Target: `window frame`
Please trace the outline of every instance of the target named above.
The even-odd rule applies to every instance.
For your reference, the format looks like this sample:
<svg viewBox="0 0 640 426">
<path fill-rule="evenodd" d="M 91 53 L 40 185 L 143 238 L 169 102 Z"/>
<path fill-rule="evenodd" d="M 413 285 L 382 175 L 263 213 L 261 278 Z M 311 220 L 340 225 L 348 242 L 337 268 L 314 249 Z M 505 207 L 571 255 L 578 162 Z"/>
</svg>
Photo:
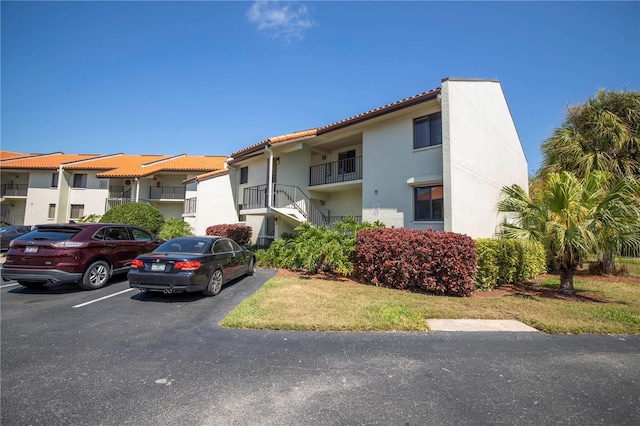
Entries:
<svg viewBox="0 0 640 426">
<path fill-rule="evenodd" d="M 59 184 L 59 172 L 54 172 L 53 174 L 52 172 L 51 187 L 52 188 L 57 188 Z"/>
<path fill-rule="evenodd" d="M 248 166 L 246 166 L 240 168 L 240 179 L 239 183 L 242 184 L 247 184 L 248 182 Z"/>
<path fill-rule="evenodd" d="M 432 222 L 437 221 L 439 222 L 444 221 L 444 186 L 440 183 L 435 185 L 422 185 L 413 187 L 413 212 L 414 222 Z M 424 216 L 419 216 L 419 210 L 421 210 L 421 203 L 424 203 L 425 201 L 420 202 L 418 199 L 420 190 L 425 190 L 429 189 L 428 210 L 428 215 Z M 434 217 L 434 196 L 433 198 L 434 189 L 439 189 L 442 193 L 441 198 L 436 198 L 435 200 L 439 200 L 441 213 L 439 217 Z"/>
<path fill-rule="evenodd" d="M 431 114 L 413 119 L 413 149 L 415 150 L 429 148 L 429 147 L 442 145 L 442 116 L 441 112 Z M 427 140 L 423 141 L 421 139 L 421 133 L 418 129 L 418 126 L 427 122 L 428 127 L 428 131 L 425 136 Z M 439 129 L 433 129 L 432 123 L 439 122 Z M 434 138 L 436 130 L 440 133 Z"/>
<path fill-rule="evenodd" d="M 73 177 L 72 188 L 87 188 L 87 174 L 74 174 Z M 77 182 L 77 178 L 79 178 L 79 182 Z"/>
<path fill-rule="evenodd" d="M 84 211 L 85 205 L 83 204 L 72 204 L 70 205 L 69 218 L 72 219 L 79 219 L 84 216 Z M 74 215 L 74 211 L 79 215 L 75 216 Z"/>
<path fill-rule="evenodd" d="M 49 206 L 47 219 L 55 219 L 56 209 L 56 204 L 54 203 L 50 203 Z"/>
</svg>

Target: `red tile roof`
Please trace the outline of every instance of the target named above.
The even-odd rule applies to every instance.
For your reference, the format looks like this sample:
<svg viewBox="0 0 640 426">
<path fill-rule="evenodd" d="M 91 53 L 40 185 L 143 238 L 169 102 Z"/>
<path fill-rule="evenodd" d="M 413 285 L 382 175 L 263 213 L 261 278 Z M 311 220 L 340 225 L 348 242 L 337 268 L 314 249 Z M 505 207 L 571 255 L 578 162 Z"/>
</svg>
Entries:
<svg viewBox="0 0 640 426">
<path fill-rule="evenodd" d="M 0 167 L 3 169 L 32 169 L 53 170 L 57 170 L 61 164 L 100 157 L 96 154 L 66 154 L 59 152 L 56 153 L 46 154 L 39 154 L 24 158 L 18 158 L 0 161 Z"/>
<path fill-rule="evenodd" d="M 305 130 L 267 139 L 251 146 L 235 152 L 230 155 L 237 161 L 239 157 L 253 153 L 269 145 L 292 141 L 296 139 L 324 134 L 345 127 L 371 119 L 405 108 L 434 99 L 441 93 L 441 88 L 437 88 L 370 110 L 362 113 L 328 125 L 313 129 Z"/>
<path fill-rule="evenodd" d="M 34 155 L 36 154 L 29 154 L 19 153 L 8 151 L 0 151 L 0 161 L 10 159 L 29 157 Z"/>
</svg>

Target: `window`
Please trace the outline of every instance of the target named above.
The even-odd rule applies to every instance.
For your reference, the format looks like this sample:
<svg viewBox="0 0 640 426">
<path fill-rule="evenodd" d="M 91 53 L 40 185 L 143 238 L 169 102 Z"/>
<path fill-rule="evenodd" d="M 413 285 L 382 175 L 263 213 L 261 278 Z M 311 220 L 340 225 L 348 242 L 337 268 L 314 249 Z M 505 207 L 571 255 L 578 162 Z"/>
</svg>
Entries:
<svg viewBox="0 0 640 426">
<path fill-rule="evenodd" d="M 73 188 L 86 188 L 87 180 L 87 174 L 74 174 L 73 179 Z"/>
<path fill-rule="evenodd" d="M 130 230 L 133 235 L 133 239 L 137 241 L 151 241 L 153 240 L 152 236 L 148 233 L 140 229 L 136 228 L 130 228 Z"/>
<path fill-rule="evenodd" d="M 216 241 L 213 247 L 213 252 L 215 253 L 219 253 L 232 252 L 233 250 L 231 245 L 228 240 L 224 240 L 222 239 L 217 241 Z"/>
<path fill-rule="evenodd" d="M 240 184 L 244 184 L 248 183 L 248 167 L 242 167 L 240 170 Z"/>
<path fill-rule="evenodd" d="M 355 173 L 355 164 L 356 150 L 351 150 L 344 152 L 338 154 L 338 166 L 339 174 Z"/>
<path fill-rule="evenodd" d="M 72 204 L 71 207 L 70 219 L 78 219 L 84 216 L 84 205 L 76 205 Z"/>
<path fill-rule="evenodd" d="M 443 219 L 443 186 L 427 186 L 425 187 L 418 187 L 414 188 L 414 220 L 418 221 L 439 220 Z"/>
<path fill-rule="evenodd" d="M 441 113 L 437 113 L 428 116 L 419 118 L 414 120 L 414 149 L 423 148 L 442 144 L 442 124 Z"/>
<path fill-rule="evenodd" d="M 51 187 L 53 188 L 57 188 L 58 186 L 59 174 L 60 173 L 56 172 L 52 174 Z"/>
<path fill-rule="evenodd" d="M 55 214 L 56 204 L 49 204 L 48 216 L 46 216 L 50 219 L 51 219 L 55 218 Z"/>
<path fill-rule="evenodd" d="M 246 215 L 240 214 L 241 210 L 243 210 L 243 204 L 239 204 L 238 207 L 238 221 L 241 222 L 246 222 Z"/>
</svg>

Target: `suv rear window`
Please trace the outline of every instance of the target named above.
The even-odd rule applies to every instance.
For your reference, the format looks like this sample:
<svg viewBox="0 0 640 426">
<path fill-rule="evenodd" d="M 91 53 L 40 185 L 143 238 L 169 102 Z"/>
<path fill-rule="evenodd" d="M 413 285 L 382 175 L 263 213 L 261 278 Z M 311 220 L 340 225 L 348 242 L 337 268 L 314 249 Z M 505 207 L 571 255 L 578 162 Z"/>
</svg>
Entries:
<svg viewBox="0 0 640 426">
<path fill-rule="evenodd" d="M 75 228 L 71 228 L 45 229 L 39 228 L 37 230 L 16 238 L 16 241 L 63 241 L 68 240 L 72 238 L 81 231 L 81 229 Z"/>
</svg>

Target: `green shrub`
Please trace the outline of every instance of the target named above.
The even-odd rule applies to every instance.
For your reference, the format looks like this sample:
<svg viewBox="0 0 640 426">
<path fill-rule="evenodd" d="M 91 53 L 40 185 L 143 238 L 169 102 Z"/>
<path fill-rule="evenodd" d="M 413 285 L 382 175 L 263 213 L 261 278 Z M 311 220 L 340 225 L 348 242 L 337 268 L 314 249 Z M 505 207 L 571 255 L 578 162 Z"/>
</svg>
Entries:
<svg viewBox="0 0 640 426">
<path fill-rule="evenodd" d="M 337 272 L 347 276 L 353 272 L 353 263 L 358 231 L 365 229 L 372 229 L 385 226 L 379 222 L 373 223 L 359 223 L 353 218 L 347 218 L 342 221 L 334 224 L 333 228 L 323 227 L 316 227 L 307 223 L 303 223 L 296 228 L 294 234 L 284 234 L 270 245 L 268 249 L 257 251 L 257 263 L 262 266 L 292 269 L 304 269 L 310 273 L 323 272 Z"/>
<path fill-rule="evenodd" d="M 91 215 L 84 216 L 78 219 L 77 222 L 82 223 L 97 223 L 100 221 L 101 217 L 100 215 L 94 214 L 89 214 Z"/>
<path fill-rule="evenodd" d="M 546 271 L 547 257 L 543 246 L 539 243 L 516 240 L 482 239 L 477 239 L 476 243 L 478 252 L 477 271 L 475 282 L 476 288 L 480 290 L 490 290 L 500 285 L 527 281 Z"/>
<path fill-rule="evenodd" d="M 107 211 L 100 220 L 101 223 L 114 223 L 131 224 L 143 227 L 155 234 L 159 232 L 164 223 L 164 219 L 160 211 L 155 207 L 149 204 L 133 202 L 117 206 Z"/>
<path fill-rule="evenodd" d="M 499 277 L 500 269 L 498 265 L 498 252 L 499 250 L 497 240 L 489 239 L 476 239 L 477 253 L 477 272 L 475 280 L 475 287 L 479 290 L 490 290 L 496 287 Z"/>
<path fill-rule="evenodd" d="M 168 218 L 165 222 L 160 231 L 158 235 L 161 238 L 167 240 L 182 236 L 193 235 L 190 225 L 184 221 L 173 218 Z"/>
</svg>

